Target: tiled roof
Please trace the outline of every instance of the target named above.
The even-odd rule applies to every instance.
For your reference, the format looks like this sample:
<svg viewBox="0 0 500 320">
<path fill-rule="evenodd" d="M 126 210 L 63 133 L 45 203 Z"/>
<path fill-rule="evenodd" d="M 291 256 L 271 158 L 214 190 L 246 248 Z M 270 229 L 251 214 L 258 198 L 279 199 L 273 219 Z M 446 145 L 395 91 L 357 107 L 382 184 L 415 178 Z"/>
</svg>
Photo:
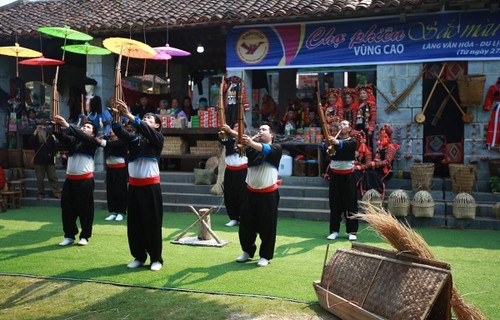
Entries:
<svg viewBox="0 0 500 320">
<path fill-rule="evenodd" d="M 144 29 L 165 28 L 166 23 L 173 29 L 193 26 L 226 25 L 288 21 L 292 19 L 325 19 L 329 18 L 373 15 L 380 14 L 380 11 L 396 13 L 405 10 L 418 10 L 425 6 L 432 6 L 440 8 L 442 1 L 436 0 L 234 0 L 228 1 L 218 0 L 57 0 L 21 0 L 0 9 L 0 38 L 7 38 L 15 36 L 31 36 L 37 33 L 37 28 L 44 26 L 62 26 L 67 25 L 74 29 L 93 34 L 102 34 L 119 31 L 127 32 L 131 29 Z M 462 0 L 457 2 L 479 2 L 470 0 Z"/>
</svg>

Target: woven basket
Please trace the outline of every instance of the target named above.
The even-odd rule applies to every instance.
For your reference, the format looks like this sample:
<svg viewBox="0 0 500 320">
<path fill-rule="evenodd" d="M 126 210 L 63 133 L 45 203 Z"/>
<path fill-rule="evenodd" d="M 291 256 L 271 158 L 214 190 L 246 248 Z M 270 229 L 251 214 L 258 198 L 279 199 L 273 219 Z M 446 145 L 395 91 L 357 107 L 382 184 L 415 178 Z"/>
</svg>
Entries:
<svg viewBox="0 0 500 320">
<path fill-rule="evenodd" d="M 434 163 L 415 163 L 411 165 L 410 169 L 412 184 L 412 190 L 415 191 L 423 190 L 430 191 L 432 186 L 432 179 L 434 174 L 434 170 L 435 166 Z"/>
<path fill-rule="evenodd" d="M 399 189 L 392 192 L 388 199 L 388 211 L 395 216 L 400 216 L 405 217 L 409 214 L 410 208 L 410 200 L 407 193 L 403 189 Z"/>
<path fill-rule="evenodd" d="M 457 85 L 459 90 L 459 96 L 461 103 L 461 107 L 477 107 L 481 105 L 483 101 L 484 87 L 486 79 L 486 76 L 482 75 L 468 75 L 466 76 L 460 76 L 457 81 Z"/>
<path fill-rule="evenodd" d="M 476 204 L 474 198 L 470 194 L 466 193 L 459 193 L 455 198 L 453 204 L 453 214 L 456 219 L 475 219 L 476 209 Z"/>
<path fill-rule="evenodd" d="M 412 201 L 412 212 L 415 217 L 422 218 L 430 218 L 434 216 L 435 204 L 431 194 L 425 190 L 421 190 L 416 193 Z"/>
<path fill-rule="evenodd" d="M 476 166 L 472 165 L 456 164 L 449 164 L 449 170 L 452 188 L 452 192 L 459 193 L 463 192 L 470 193 L 472 192 L 473 187 L 476 180 Z"/>
<path fill-rule="evenodd" d="M 447 319 L 446 314 L 450 308 L 449 303 L 451 295 L 445 293 L 451 291 L 451 280 L 450 271 L 434 265 L 426 265 L 424 261 L 412 256 L 377 248 L 365 252 L 363 247 L 353 246 L 354 250 L 338 249 L 328 262 L 324 265 L 322 279 L 317 285 L 322 292 L 318 297 L 321 305 L 328 310 L 342 319 L 429 319 L 429 314 L 441 314 L 443 319 Z M 346 303 L 337 303 L 337 297 Z M 438 298 L 440 292 L 445 294 Z"/>
<path fill-rule="evenodd" d="M 381 195 L 378 191 L 374 189 L 370 189 L 363 195 L 361 201 L 365 203 L 369 203 L 374 206 L 377 207 L 381 208 L 382 206 L 382 199 Z M 361 203 L 359 207 L 360 207 L 360 212 L 364 212 L 364 208 L 365 210 L 363 203 Z"/>
</svg>

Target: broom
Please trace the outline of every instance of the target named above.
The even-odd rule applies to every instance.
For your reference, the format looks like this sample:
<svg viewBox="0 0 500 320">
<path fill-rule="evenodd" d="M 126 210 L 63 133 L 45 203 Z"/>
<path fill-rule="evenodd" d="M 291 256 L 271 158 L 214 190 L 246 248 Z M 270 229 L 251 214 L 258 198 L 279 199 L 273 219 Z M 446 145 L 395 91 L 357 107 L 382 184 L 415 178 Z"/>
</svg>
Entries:
<svg viewBox="0 0 500 320">
<path fill-rule="evenodd" d="M 364 214 L 357 213 L 352 217 L 367 221 L 380 237 L 390 243 L 393 247 L 399 251 L 415 255 L 424 258 L 436 260 L 428 245 L 421 235 L 416 232 L 407 225 L 401 223 L 393 216 L 388 212 L 382 208 L 374 206 L 368 202 L 361 202 L 361 204 Z M 451 303 L 453 310 L 458 320 L 485 320 L 487 319 L 476 307 L 464 302 L 457 288 L 453 284 Z"/>
<path fill-rule="evenodd" d="M 224 175 L 226 167 L 225 162 L 225 147 L 223 146 L 221 151 L 219 155 L 218 169 L 218 173 L 216 182 L 209 192 L 214 195 L 222 195 L 223 191 Z"/>
</svg>

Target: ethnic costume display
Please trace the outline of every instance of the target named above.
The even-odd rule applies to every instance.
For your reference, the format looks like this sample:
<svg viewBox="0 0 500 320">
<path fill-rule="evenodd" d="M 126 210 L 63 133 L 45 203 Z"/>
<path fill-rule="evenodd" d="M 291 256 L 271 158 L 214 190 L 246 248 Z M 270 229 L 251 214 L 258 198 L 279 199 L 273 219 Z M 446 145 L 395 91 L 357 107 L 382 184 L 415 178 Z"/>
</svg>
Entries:
<svg viewBox="0 0 500 320">
<path fill-rule="evenodd" d="M 354 117 L 355 126 L 354 127 L 355 130 L 364 130 L 367 140 L 367 145 L 371 147 L 372 145 L 372 138 L 375 127 L 377 111 L 377 108 L 375 98 L 372 93 L 371 84 L 365 84 L 363 85 L 358 85 L 356 88 L 359 94 L 359 105 L 356 113 Z"/>
<path fill-rule="evenodd" d="M 97 80 L 90 78 L 86 78 L 84 81 L 86 95 L 84 99 L 84 110 L 82 110 L 82 114 L 80 116 L 79 124 L 83 123 L 82 122 L 82 118 L 86 119 L 86 121 L 92 122 L 99 130 L 103 127 L 102 110 L 102 102 L 100 97 L 94 94 L 95 87 L 97 84 Z"/>
<path fill-rule="evenodd" d="M 379 131 L 379 138 L 375 152 L 371 161 L 366 161 L 364 164 L 356 165 L 356 170 L 360 170 L 364 171 L 361 180 L 358 181 L 358 186 L 361 190 L 362 196 L 368 189 L 376 189 L 383 197 L 385 194 L 385 182 L 389 180 L 392 176 L 392 163 L 400 146 L 392 141 L 393 139 L 393 130 L 391 126 L 386 123 Z"/>
<path fill-rule="evenodd" d="M 118 138 L 126 143 L 129 151 L 129 162 L 128 166 L 129 180 L 127 224 L 127 232 L 130 251 L 135 261 L 127 266 L 134 269 L 145 263 L 149 253 L 151 264 L 151 269 L 156 271 L 160 269 L 163 263 L 162 252 L 162 226 L 163 216 L 162 193 L 160 185 L 159 160 L 163 146 L 164 137 L 160 132 L 152 128 L 145 122 L 136 117 L 130 124 L 135 128 L 135 132 L 129 132 L 122 127 L 120 123 L 114 123 L 112 128 Z M 161 263 L 158 269 L 153 268 L 154 263 Z"/>
<path fill-rule="evenodd" d="M 498 78 L 497 82 L 489 88 L 485 101 L 484 106 L 484 111 L 491 111 L 490 119 L 488 123 L 486 137 L 486 143 L 488 147 L 494 147 L 500 145 L 500 78 Z"/>
<path fill-rule="evenodd" d="M 226 122 L 232 129 L 237 121 L 237 115 L 238 113 L 237 108 L 240 98 L 245 111 L 249 111 L 250 109 L 247 95 L 245 85 L 242 79 L 236 76 L 233 76 L 228 78 L 225 84 L 226 110 Z"/>
</svg>

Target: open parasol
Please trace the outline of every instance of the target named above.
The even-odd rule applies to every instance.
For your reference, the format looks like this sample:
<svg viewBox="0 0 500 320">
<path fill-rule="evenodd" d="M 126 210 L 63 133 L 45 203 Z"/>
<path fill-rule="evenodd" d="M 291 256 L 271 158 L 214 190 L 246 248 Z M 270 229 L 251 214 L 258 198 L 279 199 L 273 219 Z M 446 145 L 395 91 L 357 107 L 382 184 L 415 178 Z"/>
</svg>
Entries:
<svg viewBox="0 0 500 320">
<path fill-rule="evenodd" d="M 19 62 L 19 64 L 24 65 L 37 66 L 41 66 L 41 73 L 42 83 L 45 83 L 44 80 L 43 66 L 58 66 L 64 64 L 65 62 L 61 60 L 47 58 L 42 55 L 41 57 L 23 60 Z"/>
<path fill-rule="evenodd" d="M 65 27 L 41 27 L 37 29 L 39 32 L 52 36 L 65 39 L 83 41 L 89 41 L 93 39 L 93 37 L 85 33 L 72 29 L 68 26 L 63 26 Z"/>
<path fill-rule="evenodd" d="M 163 52 L 168 54 L 172 56 L 190 56 L 191 54 L 190 52 L 186 51 L 173 47 L 171 47 L 168 43 L 164 46 L 158 47 L 154 47 L 155 51 L 159 52 Z"/>
<path fill-rule="evenodd" d="M 172 58 L 173 57 L 169 54 L 163 51 L 159 51 L 155 49 L 154 49 L 157 53 L 158 54 L 150 59 L 155 60 L 165 60 L 166 62 L 166 69 L 165 76 L 168 77 L 168 60 L 171 60 Z"/>
<path fill-rule="evenodd" d="M 42 56 L 42 53 L 38 51 L 23 47 L 19 46 L 20 45 L 16 42 L 14 46 L 10 46 L 0 47 L 0 54 L 3 55 L 12 56 L 16 57 L 16 77 L 19 77 L 19 70 L 18 65 L 19 61 L 19 57 L 24 58 L 29 58 L 38 57 Z"/>
<path fill-rule="evenodd" d="M 125 56 L 128 58 L 146 59 L 150 59 L 157 55 L 156 51 L 148 45 L 142 42 L 135 40 L 125 38 L 114 37 L 103 40 L 103 46 L 114 53 L 119 54 L 121 59 L 121 56 Z M 129 60 L 127 58 L 127 61 L 126 76 L 128 72 L 128 64 Z"/>
<path fill-rule="evenodd" d="M 85 44 L 69 45 L 68 45 L 61 47 L 62 49 L 73 53 L 87 55 L 105 55 L 113 53 L 109 50 L 98 46 L 91 45 L 87 42 L 83 43 Z"/>
<path fill-rule="evenodd" d="M 109 50 L 98 46 L 91 45 L 87 42 L 83 43 L 85 44 L 68 45 L 60 47 L 66 51 L 77 54 L 90 55 L 105 55 L 113 53 Z"/>
</svg>

